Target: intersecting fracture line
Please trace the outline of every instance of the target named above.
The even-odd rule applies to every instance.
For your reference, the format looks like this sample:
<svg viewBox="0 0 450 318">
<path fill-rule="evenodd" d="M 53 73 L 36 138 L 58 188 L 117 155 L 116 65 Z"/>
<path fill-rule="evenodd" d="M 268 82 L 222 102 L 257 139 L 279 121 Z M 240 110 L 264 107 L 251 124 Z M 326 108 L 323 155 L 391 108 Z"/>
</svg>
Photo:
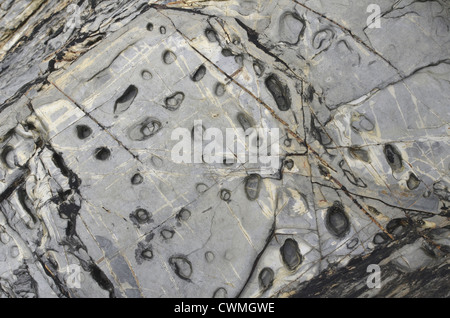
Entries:
<svg viewBox="0 0 450 318">
<path fill-rule="evenodd" d="M 312 12 L 317 15 L 325 19 L 331 23 L 337 26 L 343 31 L 346 33 L 350 34 L 351 37 L 371 52 L 378 56 L 390 66 L 398 73 L 400 73 L 400 71 L 388 60 L 378 52 L 374 49 L 365 43 L 361 38 L 356 35 L 349 29 L 345 27 L 344 26 L 321 13 L 301 3 L 296 0 L 293 0 L 293 2 L 301 6 L 307 10 Z"/>
<path fill-rule="evenodd" d="M 78 108 L 88 117 L 92 120 L 104 131 L 109 135 L 123 148 L 135 159 L 142 163 L 142 162 L 139 158 L 139 156 L 135 154 L 127 147 L 117 138 L 103 125 L 84 109 L 76 102 L 62 90 L 55 84 L 53 82 L 49 81 L 55 88 L 67 98 Z"/>
<path fill-rule="evenodd" d="M 295 132 L 290 128 L 288 123 L 278 116 L 272 108 L 255 95 L 249 90 L 224 71 L 203 54 L 189 42 L 189 39 L 178 29 L 170 18 L 166 16 L 171 22 L 179 34 L 184 38 L 191 48 L 211 64 L 221 73 L 238 86 L 244 91 L 248 94 L 269 111 L 272 116 L 285 127 L 288 133 L 301 144 L 305 145 L 312 154 L 323 164 L 327 167 L 335 172 L 338 172 L 333 168 L 304 140 Z M 335 178 L 328 172 L 326 178 L 336 184 L 352 201 L 363 213 L 393 241 L 395 241 L 394 237 L 360 204 L 339 181 Z"/>
</svg>

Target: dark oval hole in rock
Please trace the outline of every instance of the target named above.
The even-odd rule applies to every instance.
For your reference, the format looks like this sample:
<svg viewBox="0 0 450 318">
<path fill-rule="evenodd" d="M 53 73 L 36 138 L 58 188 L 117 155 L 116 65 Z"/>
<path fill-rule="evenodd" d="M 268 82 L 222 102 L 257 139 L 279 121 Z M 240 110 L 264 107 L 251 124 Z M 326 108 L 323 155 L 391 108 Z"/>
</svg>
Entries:
<svg viewBox="0 0 450 318">
<path fill-rule="evenodd" d="M 131 178 L 131 183 L 134 185 L 138 185 L 142 183 L 143 183 L 143 178 L 141 174 L 137 173 Z"/>
<path fill-rule="evenodd" d="M 237 114 L 237 119 L 244 131 L 244 132 L 246 131 L 254 126 L 254 122 L 252 118 L 246 114 L 241 112 Z"/>
<path fill-rule="evenodd" d="M 153 222 L 150 212 L 145 209 L 141 208 L 139 208 L 130 214 L 130 220 L 138 227 L 140 225 Z"/>
<path fill-rule="evenodd" d="M 89 126 L 83 125 L 79 125 L 76 127 L 77 133 L 78 138 L 82 140 L 87 138 L 92 134 L 92 130 Z"/>
<path fill-rule="evenodd" d="M 165 108 L 171 111 L 175 111 L 179 109 L 179 108 L 183 102 L 185 97 L 185 94 L 181 92 L 176 92 L 176 93 L 166 98 L 165 103 Z"/>
<path fill-rule="evenodd" d="M 149 248 L 147 248 L 142 251 L 141 255 L 143 259 L 149 260 L 153 258 L 153 253 L 151 249 Z"/>
<path fill-rule="evenodd" d="M 275 74 L 270 74 L 265 81 L 265 85 L 273 97 L 280 111 L 288 111 L 291 107 L 291 102 L 289 88 L 281 83 L 281 82 Z"/>
<path fill-rule="evenodd" d="M 233 56 L 233 54 L 231 50 L 227 48 L 226 48 L 221 51 L 221 52 L 224 57 L 228 57 Z"/>
<path fill-rule="evenodd" d="M 220 191 L 220 197 L 222 200 L 227 202 L 230 201 L 231 197 L 231 192 L 229 190 L 225 189 L 224 189 Z"/>
<path fill-rule="evenodd" d="M 255 61 L 253 64 L 253 68 L 255 72 L 255 73 L 258 77 L 262 76 L 262 75 L 264 72 L 264 65 L 259 61 Z"/>
<path fill-rule="evenodd" d="M 210 42 L 216 42 L 218 41 L 217 36 L 217 34 L 215 30 L 209 28 L 205 30 L 205 35 Z"/>
<path fill-rule="evenodd" d="M 264 291 L 268 289 L 272 286 L 274 279 L 274 271 L 270 268 L 267 267 L 262 269 L 258 277 L 259 284 L 260 288 Z"/>
<path fill-rule="evenodd" d="M 176 275 L 185 280 L 189 280 L 192 274 L 192 265 L 191 263 L 186 257 L 182 256 L 174 256 L 169 259 L 169 264 L 172 268 Z"/>
<path fill-rule="evenodd" d="M 163 53 L 163 59 L 164 63 L 169 65 L 170 64 L 174 63 L 177 59 L 177 57 L 175 53 L 169 50 L 168 50 Z"/>
<path fill-rule="evenodd" d="M 289 170 L 292 170 L 293 166 L 294 168 L 294 163 L 292 159 L 287 159 L 289 160 L 285 160 L 284 163 L 285 167 Z"/>
<path fill-rule="evenodd" d="M 298 268 L 298 266 L 302 263 L 303 259 L 299 249 L 298 244 L 294 239 L 289 238 L 287 239 L 286 239 L 283 245 L 280 249 L 280 251 L 282 258 L 283 262 L 288 269 L 292 271 L 293 271 Z"/>
<path fill-rule="evenodd" d="M 128 130 L 128 136 L 131 140 L 136 141 L 144 141 L 152 137 L 158 133 L 162 129 L 162 125 L 160 121 L 156 118 L 148 117 L 142 121 L 132 126 Z"/>
<path fill-rule="evenodd" d="M 408 228 L 410 227 L 409 224 L 408 219 L 404 218 L 395 218 L 397 219 L 393 219 L 386 225 L 386 229 L 388 233 L 392 234 L 395 238 L 400 238 L 407 234 Z"/>
<path fill-rule="evenodd" d="M 178 212 L 177 217 L 178 220 L 186 221 L 191 217 L 191 213 L 188 209 L 184 208 L 183 208 Z"/>
<path fill-rule="evenodd" d="M 227 298 L 227 293 L 226 289 L 221 287 L 222 288 L 218 288 L 215 292 L 214 291 L 213 298 Z"/>
<path fill-rule="evenodd" d="M 206 74 L 206 67 L 203 65 L 201 65 L 195 72 L 192 76 L 191 79 L 195 82 L 197 82 L 203 79 L 203 78 Z"/>
<path fill-rule="evenodd" d="M 138 90 L 136 86 L 132 85 L 130 85 L 119 99 L 116 101 L 114 109 L 114 113 L 117 114 L 123 113 L 125 111 L 130 107 L 136 97 L 138 93 Z"/>
<path fill-rule="evenodd" d="M 220 83 L 216 83 L 214 90 L 214 91 L 216 95 L 216 96 L 220 97 L 224 95 L 226 91 L 225 86 L 224 84 Z"/>
<path fill-rule="evenodd" d="M 245 178 L 245 191 L 247 198 L 251 201 L 252 201 L 256 200 L 259 196 L 261 184 L 261 176 L 257 174 L 252 174 Z"/>
<path fill-rule="evenodd" d="M 376 234 L 373 239 L 373 243 L 378 245 L 383 244 L 387 242 L 389 238 L 386 233 L 381 232 Z"/>
<path fill-rule="evenodd" d="M 149 218 L 149 212 L 143 209 L 140 209 L 136 211 L 136 216 L 139 221 L 146 222 Z"/>
<path fill-rule="evenodd" d="M 326 218 L 326 226 L 329 232 L 333 235 L 340 238 L 344 237 L 350 229 L 350 223 L 348 218 L 341 203 L 336 201 L 327 211 Z"/>
<path fill-rule="evenodd" d="M 100 147 L 102 148 L 97 148 L 95 151 L 95 157 L 96 159 L 101 161 L 105 161 L 109 159 L 111 155 L 111 151 L 108 148 L 104 147 Z"/>
<path fill-rule="evenodd" d="M 401 154 L 397 148 L 393 145 L 388 144 L 384 147 L 384 151 L 385 157 L 389 165 L 394 172 L 401 171 L 403 167 Z"/>
<path fill-rule="evenodd" d="M 175 234 L 176 233 L 172 230 L 168 229 L 163 229 L 160 233 L 163 238 L 167 240 L 173 238 L 173 237 Z"/>
<path fill-rule="evenodd" d="M 410 173 L 409 177 L 407 181 L 407 186 L 409 190 L 414 190 L 419 187 L 421 181 L 420 181 L 414 173 Z"/>
</svg>

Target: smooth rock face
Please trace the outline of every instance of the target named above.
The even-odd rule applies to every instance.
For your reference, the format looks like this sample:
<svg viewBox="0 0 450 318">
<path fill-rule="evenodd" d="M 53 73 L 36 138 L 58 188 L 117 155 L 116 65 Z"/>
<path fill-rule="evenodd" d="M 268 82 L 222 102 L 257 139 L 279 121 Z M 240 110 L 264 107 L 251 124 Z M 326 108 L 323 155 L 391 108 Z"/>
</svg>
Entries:
<svg viewBox="0 0 450 318">
<path fill-rule="evenodd" d="M 449 297 L 450 208 L 450 142 L 448 135 L 450 116 L 450 3 L 446 1 L 331 0 L 215 1 L 186 4 L 182 1 L 6 1 L 0 2 L 0 297 L 377 297 Z M 279 162 L 269 171 L 262 162 L 241 161 L 237 149 L 264 149 L 269 142 L 270 155 L 278 155 L 274 144 L 279 144 Z M 216 151 L 189 154 L 190 163 L 175 161 L 179 128 L 187 132 L 187 145 Z M 371 288 L 366 282 L 371 264 L 381 268 L 381 288 Z M 235 147 L 222 148 L 227 130 L 243 132 Z M 368 23 L 374 3 L 380 10 L 379 28 Z M 279 132 L 278 139 L 269 141 L 260 129 Z M 218 130 L 225 137 L 210 144 Z"/>
</svg>

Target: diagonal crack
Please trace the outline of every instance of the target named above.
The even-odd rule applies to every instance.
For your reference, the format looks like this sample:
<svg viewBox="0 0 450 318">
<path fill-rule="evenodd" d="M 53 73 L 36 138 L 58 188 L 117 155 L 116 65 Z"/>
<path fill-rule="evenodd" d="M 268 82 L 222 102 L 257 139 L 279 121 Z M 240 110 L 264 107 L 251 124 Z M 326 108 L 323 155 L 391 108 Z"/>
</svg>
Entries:
<svg viewBox="0 0 450 318">
<path fill-rule="evenodd" d="M 92 120 L 104 131 L 109 135 L 123 148 L 135 159 L 142 163 L 142 162 L 139 158 L 139 156 L 135 154 L 127 147 L 117 138 L 103 125 L 86 111 L 77 103 L 60 89 L 57 85 L 52 82 L 50 82 L 53 86 L 67 98 L 77 107 L 88 117 Z"/>
<path fill-rule="evenodd" d="M 294 131 L 290 127 L 288 123 L 284 121 L 281 117 L 277 115 L 273 109 L 258 97 L 256 96 L 248 89 L 214 63 L 190 43 L 189 39 L 178 29 L 172 19 L 166 15 L 162 14 L 168 19 L 179 34 L 184 38 L 191 48 L 207 61 L 226 77 L 254 99 L 261 105 L 268 110 L 273 118 L 283 125 L 288 133 L 301 144 L 305 145 L 310 153 L 314 155 L 315 158 L 332 171 L 336 172 L 336 170 L 329 165 L 313 148 Z M 363 205 L 358 202 L 355 198 L 346 188 L 346 187 L 328 172 L 325 178 L 331 181 L 339 187 L 365 215 L 393 241 L 395 241 L 394 237 L 376 220 L 372 216 Z"/>
<path fill-rule="evenodd" d="M 26 168 L 25 172 L 15 179 L 12 184 L 8 187 L 7 187 L 5 191 L 3 191 L 0 195 L 0 203 L 9 198 L 18 187 L 25 183 L 26 179 L 30 174 L 30 170 Z"/>
<path fill-rule="evenodd" d="M 257 32 L 246 25 L 240 20 L 236 18 L 235 17 L 236 22 L 246 31 L 249 41 L 255 45 L 255 46 L 266 54 L 274 58 L 276 62 L 278 62 L 282 64 L 292 73 L 298 78 L 303 79 L 291 69 L 287 63 L 275 54 L 273 53 L 267 48 L 258 41 L 258 34 Z"/>
<path fill-rule="evenodd" d="M 400 76 L 400 70 L 395 67 L 391 62 L 384 57 L 378 52 L 364 42 L 361 38 L 356 35 L 349 29 L 321 13 L 295 0 L 292 1 L 299 5 L 311 12 L 325 19 L 333 24 L 337 26 L 343 31 L 348 34 L 359 43 L 362 45 L 371 52 L 376 55 L 384 61 L 395 70 Z"/>
</svg>

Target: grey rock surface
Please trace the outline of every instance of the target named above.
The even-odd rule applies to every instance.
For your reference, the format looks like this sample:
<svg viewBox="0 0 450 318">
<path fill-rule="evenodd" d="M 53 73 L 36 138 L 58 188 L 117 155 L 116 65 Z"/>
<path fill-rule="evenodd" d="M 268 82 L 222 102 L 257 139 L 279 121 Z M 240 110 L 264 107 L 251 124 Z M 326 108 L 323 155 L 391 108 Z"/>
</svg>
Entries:
<svg viewBox="0 0 450 318">
<path fill-rule="evenodd" d="M 167 1 L 35 1 L 0 1 L 0 297 L 449 297 L 450 206 L 450 138 L 450 5 L 449 1 L 379 0 Z M 209 164 L 205 155 L 199 163 L 180 163 L 172 158 L 179 140 L 172 137 L 179 127 L 192 132 L 192 143 L 205 146 L 209 129 L 220 131 L 259 128 L 279 131 L 280 164 L 268 174 L 261 163 L 237 161 L 234 150 L 219 163 Z M 381 271 L 381 289 L 367 285 L 369 265 L 377 265 Z M 368 6 L 375 4 L 380 8 L 379 28 L 370 26 Z M 261 139 L 238 140 L 246 149 Z"/>
</svg>

